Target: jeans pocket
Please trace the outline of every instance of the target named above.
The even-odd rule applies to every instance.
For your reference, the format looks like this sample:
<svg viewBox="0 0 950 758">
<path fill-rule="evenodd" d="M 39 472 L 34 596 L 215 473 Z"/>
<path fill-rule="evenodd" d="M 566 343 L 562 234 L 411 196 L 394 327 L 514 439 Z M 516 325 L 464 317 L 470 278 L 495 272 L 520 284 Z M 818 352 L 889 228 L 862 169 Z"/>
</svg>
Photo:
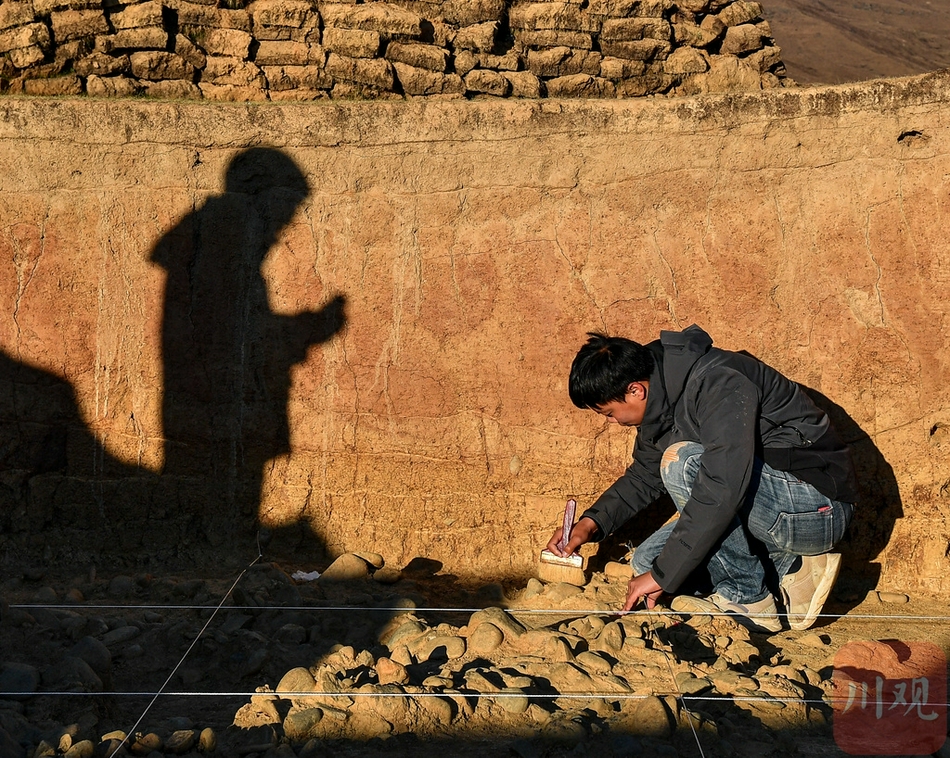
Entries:
<svg viewBox="0 0 950 758">
<path fill-rule="evenodd" d="M 773 526 L 769 529 L 769 533 L 776 546 L 787 552 L 803 555 L 818 555 L 829 551 L 843 535 L 847 522 L 846 516 L 835 507 L 829 507 L 823 510 L 799 513 L 780 513 Z"/>
</svg>

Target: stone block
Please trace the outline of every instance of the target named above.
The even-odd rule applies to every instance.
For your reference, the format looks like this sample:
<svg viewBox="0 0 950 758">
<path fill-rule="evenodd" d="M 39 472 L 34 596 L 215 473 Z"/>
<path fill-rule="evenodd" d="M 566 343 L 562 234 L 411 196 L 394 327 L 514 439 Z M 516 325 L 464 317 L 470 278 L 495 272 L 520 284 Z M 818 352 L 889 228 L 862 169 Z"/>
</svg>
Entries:
<svg viewBox="0 0 950 758">
<path fill-rule="evenodd" d="M 326 71 L 332 77 L 349 82 L 377 87 L 381 90 L 392 90 L 394 83 L 394 73 L 391 62 L 381 59 L 363 59 L 344 56 L 330 52 L 326 65 Z"/>
<path fill-rule="evenodd" d="M 456 73 L 463 76 L 473 69 L 477 67 L 478 63 L 476 54 L 470 51 L 465 50 L 457 52 L 454 58 L 454 68 Z"/>
<path fill-rule="evenodd" d="M 448 67 L 448 50 L 433 45 L 392 42 L 386 48 L 385 58 L 395 63 L 401 63 L 412 67 L 425 69 L 438 73 L 444 73 Z"/>
<path fill-rule="evenodd" d="M 708 70 L 709 66 L 707 56 L 697 49 L 689 47 L 681 47 L 672 51 L 663 64 L 664 72 L 671 74 L 689 74 L 702 73 Z"/>
<path fill-rule="evenodd" d="M 590 33 L 553 30 L 545 30 L 535 31 L 522 30 L 514 32 L 517 43 L 529 48 L 557 47 L 564 46 L 590 50 L 593 46 L 593 37 Z"/>
<path fill-rule="evenodd" d="M 263 26 L 293 28 L 302 28 L 308 21 L 319 20 L 318 11 L 315 6 L 305 0 L 258 0 L 249 6 L 249 12 L 255 26 Z"/>
<path fill-rule="evenodd" d="M 661 72 L 652 71 L 648 70 L 642 75 L 622 80 L 616 84 L 616 93 L 618 97 L 641 97 L 646 95 L 663 93 L 670 89 L 673 83 L 672 75 Z M 702 74 L 697 76 L 706 76 Z"/>
<path fill-rule="evenodd" d="M 581 11 L 580 6 L 565 2 L 530 2 L 512 6 L 509 11 L 509 23 L 512 29 L 533 31 L 542 30 L 551 30 L 599 33 L 602 22 L 601 17 Z"/>
<path fill-rule="evenodd" d="M 705 48 L 717 41 L 721 35 L 694 23 L 681 21 L 673 24 L 673 34 L 675 42 L 679 45 L 683 45 L 698 48 Z"/>
<path fill-rule="evenodd" d="M 310 91 L 331 89 L 334 83 L 333 78 L 319 65 L 282 65 L 280 66 L 264 66 L 262 69 L 268 84 L 268 88 L 272 91 L 297 90 L 306 90 Z"/>
<path fill-rule="evenodd" d="M 419 15 L 384 2 L 375 2 L 370 4 L 356 5 L 341 3 L 328 3 L 320 6 L 321 13 L 325 26 L 332 26 L 340 28 L 373 31 L 389 36 L 417 38 L 422 34 L 422 19 Z"/>
<path fill-rule="evenodd" d="M 162 17 L 162 3 L 153 1 L 127 6 L 124 10 L 110 14 L 110 20 L 115 30 L 130 29 L 144 27 L 161 26 L 163 22 Z"/>
<path fill-rule="evenodd" d="M 179 27 L 204 27 L 212 29 L 234 29 L 246 32 L 251 32 L 251 16 L 246 10 L 222 9 L 180 0 L 170 0 L 168 4 L 177 11 Z"/>
<path fill-rule="evenodd" d="M 594 14 L 612 18 L 625 18 L 633 16 L 644 18 L 660 18 L 673 6 L 672 0 L 591 0 L 587 8 L 588 12 Z"/>
<path fill-rule="evenodd" d="M 433 71 L 427 68 L 415 67 L 398 61 L 393 63 L 396 76 L 405 94 L 413 96 L 444 94 L 464 94 L 465 87 L 460 76 L 456 74 L 447 74 Z"/>
<path fill-rule="evenodd" d="M 708 72 L 691 77 L 689 81 L 691 85 L 698 87 L 697 92 L 704 93 L 716 93 L 736 91 L 753 91 L 761 88 L 761 76 L 759 71 L 734 56 L 728 55 L 713 56 L 710 62 L 710 68 Z"/>
<path fill-rule="evenodd" d="M 201 73 L 201 81 L 205 83 L 243 87 L 248 86 L 263 88 L 264 84 L 263 74 L 258 66 L 237 57 L 208 55 L 205 67 Z"/>
<path fill-rule="evenodd" d="M 8 56 L 13 66 L 19 69 L 25 69 L 35 65 L 41 62 L 45 59 L 45 54 L 44 49 L 36 45 L 26 47 L 8 51 Z"/>
<path fill-rule="evenodd" d="M 40 79 L 29 79 L 24 82 L 24 91 L 26 95 L 45 96 L 82 95 L 82 83 L 79 77 L 74 75 Z"/>
<path fill-rule="evenodd" d="M 466 91 L 476 93 L 486 94 L 498 96 L 507 96 L 511 90 L 511 84 L 509 80 L 500 73 L 475 69 L 465 75 L 464 80 Z"/>
<path fill-rule="evenodd" d="M 763 73 L 769 71 L 782 63 L 781 56 L 781 49 L 773 45 L 769 45 L 749 55 L 746 59 L 747 64 Z"/>
<path fill-rule="evenodd" d="M 503 71 L 518 71 L 523 68 L 524 60 L 520 54 L 514 51 L 510 51 L 504 55 L 495 55 L 488 53 L 481 53 L 476 56 L 479 68 Z"/>
<path fill-rule="evenodd" d="M 442 6 L 442 14 L 446 21 L 461 27 L 468 26 L 489 21 L 501 21 L 506 5 L 506 0 L 446 0 Z"/>
<path fill-rule="evenodd" d="M 715 16 L 705 16 L 700 23 L 700 28 L 709 33 L 713 34 L 718 38 L 722 37 L 725 34 L 726 28 L 725 24 Z"/>
<path fill-rule="evenodd" d="M 457 30 L 457 28 L 442 21 L 432 20 L 424 30 L 422 40 L 430 44 L 445 48 L 450 48 Z"/>
<path fill-rule="evenodd" d="M 183 26 L 180 31 L 197 46 L 210 55 L 247 59 L 249 55 L 250 46 L 253 40 L 250 34 L 241 30 Z"/>
<path fill-rule="evenodd" d="M 671 38 L 672 32 L 669 22 L 664 19 L 651 19 L 629 18 L 627 19 L 609 19 L 604 22 L 600 37 L 601 41 L 620 42 L 648 39 L 655 39 L 668 42 Z"/>
<path fill-rule="evenodd" d="M 725 7 L 716 15 L 727 27 L 731 27 L 749 23 L 761 18 L 763 11 L 762 5 L 757 2 L 748 2 L 745 0 L 736 0 Z"/>
<path fill-rule="evenodd" d="M 403 95 L 394 92 L 390 90 L 385 90 L 369 85 L 347 81 L 338 81 L 334 85 L 329 94 L 330 98 L 335 99 L 368 100 L 393 99 L 404 99 Z"/>
<path fill-rule="evenodd" d="M 575 75 L 562 76 L 546 81 L 547 96 L 551 98 L 563 97 L 594 98 L 615 97 L 615 84 L 609 80 L 585 74 L 573 74 Z"/>
<path fill-rule="evenodd" d="M 180 56 L 173 53 L 158 51 L 133 52 L 129 57 L 132 73 L 136 78 L 149 81 L 170 80 L 191 80 L 195 74 L 195 67 Z"/>
<path fill-rule="evenodd" d="M 698 14 L 701 13 L 707 13 L 710 8 L 710 0 L 677 0 L 677 7 L 683 10 Z"/>
<path fill-rule="evenodd" d="M 301 27 L 297 28 L 282 26 L 265 26 L 257 24 L 253 25 L 253 37 L 259 41 L 293 41 L 320 44 L 322 37 L 316 18 L 304 22 Z"/>
<path fill-rule="evenodd" d="M 494 48 L 499 22 L 486 22 L 480 24 L 464 27 L 458 30 L 454 40 L 455 49 L 464 49 L 487 53 L 491 52 Z"/>
<path fill-rule="evenodd" d="M 142 90 L 137 82 L 125 76 L 101 76 L 93 74 L 88 76 L 86 83 L 86 91 L 89 96 L 96 97 L 131 97 L 136 95 Z"/>
<path fill-rule="evenodd" d="M 45 50 L 49 48 L 51 43 L 49 28 L 44 23 L 32 23 L 0 32 L 0 53 L 8 52 L 13 50 L 32 47 L 37 47 Z"/>
<path fill-rule="evenodd" d="M 636 60 L 647 61 L 665 58 L 671 48 L 670 44 L 658 40 L 649 39 L 621 42 L 601 42 L 601 52 L 606 56 Z"/>
<path fill-rule="evenodd" d="M 75 72 L 82 77 L 96 76 L 101 77 L 113 77 L 118 74 L 128 74 L 131 70 L 129 58 L 125 55 L 111 56 L 98 53 L 93 53 L 88 56 L 77 60 L 74 65 Z"/>
<path fill-rule="evenodd" d="M 168 42 L 168 33 L 162 26 L 120 30 L 111 37 L 110 50 L 137 49 L 145 50 L 149 49 L 164 50 Z"/>
<path fill-rule="evenodd" d="M 750 24 L 728 27 L 720 49 L 721 54 L 730 55 L 736 55 L 753 52 L 762 48 L 764 44 L 764 38 L 762 32 L 754 25 Z"/>
<path fill-rule="evenodd" d="M 182 80 L 160 80 L 162 81 L 149 82 L 145 83 L 145 92 L 148 97 L 168 99 L 202 99 L 202 94 L 199 88 L 194 84 L 190 82 Z"/>
<path fill-rule="evenodd" d="M 102 0 L 33 0 L 33 9 L 36 17 L 46 16 L 55 11 L 66 10 L 84 10 L 95 9 L 100 10 L 104 7 Z"/>
<path fill-rule="evenodd" d="M 536 99 L 542 97 L 543 93 L 543 88 L 540 79 L 532 73 L 527 71 L 502 71 L 502 75 L 508 80 L 511 85 L 511 96 L 515 97 Z"/>
<path fill-rule="evenodd" d="M 263 87 L 213 84 L 202 81 L 198 86 L 204 98 L 210 100 L 229 102 L 267 101 L 267 94 Z"/>
<path fill-rule="evenodd" d="M 54 52 L 54 63 L 62 65 L 65 68 L 68 64 L 93 52 L 95 44 L 94 38 L 81 38 L 55 46 Z"/>
<path fill-rule="evenodd" d="M 381 35 L 375 31 L 326 27 L 323 33 L 323 45 L 328 51 L 354 58 L 373 58 L 378 55 L 381 45 Z"/>
<path fill-rule="evenodd" d="M 539 51 L 529 51 L 527 64 L 528 70 L 540 77 L 558 77 L 579 74 L 586 74 L 590 76 L 599 75 L 602 57 L 600 53 L 583 50 L 575 50 L 562 47 Z"/>
<path fill-rule="evenodd" d="M 0 5 L 0 31 L 32 23 L 35 21 L 35 16 L 32 3 L 28 2 L 7 2 Z"/>
<path fill-rule="evenodd" d="M 182 34 L 178 34 L 175 39 L 174 52 L 183 58 L 197 69 L 201 69 L 205 67 L 207 58 L 205 52 L 196 46 L 192 41 Z"/>
<path fill-rule="evenodd" d="M 316 63 L 321 66 L 325 61 L 325 53 L 320 46 L 286 40 L 288 41 L 266 41 L 260 42 L 254 59 L 256 64 L 260 66 L 304 65 Z"/>
<path fill-rule="evenodd" d="M 600 76 L 609 80 L 616 81 L 642 75 L 646 69 L 646 65 L 643 61 L 633 60 L 611 57 L 604 57 L 601 62 Z"/>
</svg>

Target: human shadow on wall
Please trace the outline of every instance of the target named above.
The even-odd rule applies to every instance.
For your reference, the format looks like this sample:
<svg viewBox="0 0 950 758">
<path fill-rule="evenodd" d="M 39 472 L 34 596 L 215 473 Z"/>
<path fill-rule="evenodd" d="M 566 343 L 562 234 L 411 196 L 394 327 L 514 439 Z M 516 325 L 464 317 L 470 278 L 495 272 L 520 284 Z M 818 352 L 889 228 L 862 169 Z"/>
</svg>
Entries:
<svg viewBox="0 0 950 758">
<path fill-rule="evenodd" d="M 189 502 L 202 516 L 202 528 L 213 547 L 251 540 L 256 529 L 264 471 L 269 461 L 290 450 L 288 411 L 291 367 L 305 360 L 310 347 L 328 341 L 345 326 L 345 297 L 337 295 L 319 309 L 286 316 L 271 311 L 261 266 L 279 235 L 311 190 L 307 180 L 291 158 L 277 149 L 254 148 L 239 153 L 228 166 L 224 193 L 211 197 L 184 218 L 156 244 L 150 259 L 167 271 L 161 338 L 163 367 L 162 425 L 165 444 L 164 478 L 176 483 L 179 499 Z M 280 532 L 281 539 L 271 544 L 272 550 L 307 537 L 317 540 L 301 523 Z M 309 544 L 309 556 L 322 555 L 322 541 Z"/>
<path fill-rule="evenodd" d="M 149 470 L 125 463 L 109 454 L 84 422 L 71 384 L 57 375 L 22 362 L 0 350 L 0 477 L 0 538 L 2 563 L 27 568 L 66 560 L 75 563 L 120 561 L 135 554 L 149 533 L 152 552 L 163 557 L 175 550 L 176 530 L 167 524 L 158 529 L 150 503 L 156 491 L 157 476 Z"/>
</svg>

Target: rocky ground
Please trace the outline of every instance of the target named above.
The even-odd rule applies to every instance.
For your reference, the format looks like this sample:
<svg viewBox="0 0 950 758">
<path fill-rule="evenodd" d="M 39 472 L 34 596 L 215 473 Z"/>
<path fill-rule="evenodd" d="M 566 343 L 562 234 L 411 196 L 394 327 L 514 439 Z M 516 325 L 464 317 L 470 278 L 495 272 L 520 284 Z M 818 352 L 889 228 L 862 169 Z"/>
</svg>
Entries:
<svg viewBox="0 0 950 758">
<path fill-rule="evenodd" d="M 0 583 L 0 756 L 104 756 L 132 735 L 122 751 L 143 756 L 202 755 L 281 757 L 447 754 L 538 756 L 597 755 L 721 756 L 836 755 L 830 701 L 834 657 L 844 643 L 858 639 L 924 639 L 950 648 L 950 626 L 944 618 L 906 619 L 910 616 L 948 617 L 947 603 L 871 591 L 843 582 L 826 610 L 841 615 L 804 632 L 752 634 L 726 617 L 683 617 L 668 613 L 617 615 L 629 569 L 614 562 L 581 589 L 563 583 L 467 587 L 422 558 L 397 571 L 385 566 L 381 555 L 342 556 L 315 582 L 290 578 L 299 567 L 260 562 L 246 572 L 218 614 L 212 613 L 241 570 L 227 576 L 66 576 L 35 569 Z M 166 681 L 165 694 L 150 703 Z"/>
</svg>

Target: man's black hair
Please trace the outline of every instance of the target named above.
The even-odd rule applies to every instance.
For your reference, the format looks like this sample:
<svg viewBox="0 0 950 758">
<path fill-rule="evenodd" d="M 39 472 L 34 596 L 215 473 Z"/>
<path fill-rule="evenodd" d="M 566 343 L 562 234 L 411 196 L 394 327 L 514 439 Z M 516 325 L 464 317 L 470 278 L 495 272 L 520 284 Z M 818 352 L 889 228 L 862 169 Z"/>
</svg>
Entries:
<svg viewBox="0 0 950 758">
<path fill-rule="evenodd" d="M 612 401 L 624 401 L 629 383 L 649 380 L 655 365 L 654 357 L 651 351 L 637 342 L 621 337 L 610 337 L 601 333 L 589 332 L 587 341 L 578 352 L 572 364 L 569 379 L 569 395 L 576 407 L 595 410 Z"/>
</svg>

